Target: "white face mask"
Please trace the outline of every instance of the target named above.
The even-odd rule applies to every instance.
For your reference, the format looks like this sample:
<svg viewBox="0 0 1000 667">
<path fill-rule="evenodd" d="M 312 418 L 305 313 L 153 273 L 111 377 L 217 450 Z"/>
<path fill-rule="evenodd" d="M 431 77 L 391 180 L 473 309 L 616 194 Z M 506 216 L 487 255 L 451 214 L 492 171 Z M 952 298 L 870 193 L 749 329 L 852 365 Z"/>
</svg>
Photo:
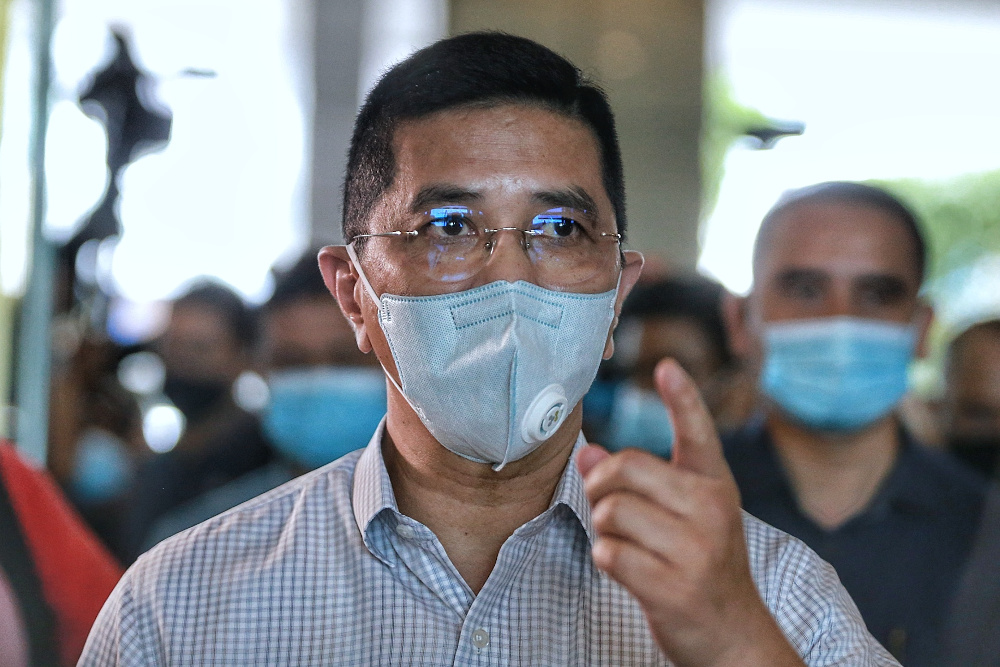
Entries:
<svg viewBox="0 0 1000 667">
<path fill-rule="evenodd" d="M 530 283 L 498 281 L 473 289 L 444 295 L 411 297 L 374 293 L 351 246 L 347 248 L 367 291 L 379 307 L 379 322 L 389 344 L 400 378 L 397 387 L 429 431 L 446 449 L 471 460 L 493 464 L 496 470 L 531 453 L 554 434 L 589 388 L 597 372 L 613 318 L 617 288 L 597 295 L 550 291 Z"/>
</svg>

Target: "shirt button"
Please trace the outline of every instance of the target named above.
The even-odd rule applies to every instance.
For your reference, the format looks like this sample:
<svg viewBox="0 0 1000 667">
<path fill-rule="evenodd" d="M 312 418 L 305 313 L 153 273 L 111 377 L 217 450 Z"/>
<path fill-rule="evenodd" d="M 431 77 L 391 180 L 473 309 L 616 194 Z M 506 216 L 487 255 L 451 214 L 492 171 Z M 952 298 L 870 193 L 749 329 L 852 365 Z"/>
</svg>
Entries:
<svg viewBox="0 0 1000 667">
<path fill-rule="evenodd" d="M 396 525 L 396 531 L 398 536 L 404 539 L 413 539 L 415 536 L 415 530 L 411 526 L 401 523 Z"/>
<path fill-rule="evenodd" d="M 480 628 L 473 631 L 472 636 L 472 643 L 477 649 L 481 649 L 485 648 L 489 645 L 490 639 L 488 632 L 484 628 Z"/>
</svg>

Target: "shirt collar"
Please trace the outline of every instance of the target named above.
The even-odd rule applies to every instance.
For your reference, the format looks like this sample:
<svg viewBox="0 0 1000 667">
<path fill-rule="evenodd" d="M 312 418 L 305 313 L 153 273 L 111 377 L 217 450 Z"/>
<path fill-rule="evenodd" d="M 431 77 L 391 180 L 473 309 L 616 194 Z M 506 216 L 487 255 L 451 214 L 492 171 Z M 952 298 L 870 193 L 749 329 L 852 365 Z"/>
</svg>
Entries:
<svg viewBox="0 0 1000 667">
<path fill-rule="evenodd" d="M 369 550 L 380 559 L 385 560 L 385 555 L 370 542 L 369 527 L 377 516 L 387 509 L 398 513 L 398 507 L 382 454 L 381 447 L 387 417 L 383 418 L 359 459 L 355 469 L 352 490 L 352 507 L 359 530 Z"/>
<path fill-rule="evenodd" d="M 577 455 L 582 448 L 587 445 L 587 441 L 581 431 L 575 444 L 569 460 L 557 487 L 550 505 L 550 509 L 560 505 L 566 506 L 575 516 L 586 533 L 589 542 L 593 545 L 594 535 L 590 504 L 585 494 L 583 479 L 577 466 L 576 459 Z"/>
<path fill-rule="evenodd" d="M 387 419 L 383 418 L 357 463 L 352 486 L 352 506 L 358 527 L 369 550 L 383 561 L 387 561 L 387 555 L 372 539 L 369 529 L 377 517 L 386 509 L 398 514 L 398 507 L 384 460 L 381 447 Z M 583 479 L 576 464 L 576 454 L 588 443 L 581 431 L 575 444 L 570 458 L 558 483 L 547 513 L 559 506 L 565 506 L 571 511 L 585 532 L 589 542 L 593 544 L 594 534 L 589 502 L 584 491 Z"/>
</svg>

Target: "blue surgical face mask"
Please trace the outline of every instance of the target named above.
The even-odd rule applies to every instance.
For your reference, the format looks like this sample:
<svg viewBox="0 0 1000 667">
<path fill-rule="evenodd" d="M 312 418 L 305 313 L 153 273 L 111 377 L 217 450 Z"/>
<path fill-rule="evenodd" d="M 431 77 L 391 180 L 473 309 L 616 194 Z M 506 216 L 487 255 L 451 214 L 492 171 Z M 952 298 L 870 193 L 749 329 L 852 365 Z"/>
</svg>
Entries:
<svg viewBox="0 0 1000 667">
<path fill-rule="evenodd" d="M 88 427 L 81 433 L 77 446 L 73 476 L 70 485 L 75 498 L 84 504 L 95 504 L 109 501 L 124 492 L 132 481 L 133 467 L 126 443 L 120 438 L 107 430 L 96 427 Z"/>
<path fill-rule="evenodd" d="M 274 372 L 269 378 L 270 401 L 263 414 L 263 424 L 265 431 L 277 450 L 294 462 L 309 469 L 317 468 L 367 444 L 386 411 L 386 392 L 385 377 L 379 368 L 336 367 L 326 366 Z"/>
<path fill-rule="evenodd" d="M 379 308 L 379 322 L 389 344 L 399 375 L 398 389 L 433 436 L 447 449 L 470 460 L 492 464 L 497 470 L 535 450 L 557 431 L 594 381 L 614 315 L 617 288 L 597 295 L 551 291 L 524 281 L 498 281 L 473 289 L 444 295 L 413 297 L 375 294 L 363 273 L 351 246 L 347 246 L 365 287 Z"/>
<path fill-rule="evenodd" d="M 824 431 L 854 431 L 868 426 L 888 414 L 903 396 L 907 388 L 907 370 L 914 353 L 916 337 L 915 326 L 847 317 L 835 317 L 770 323 L 764 328 L 765 357 L 760 377 L 760 388 L 791 418 L 809 428 Z"/>
<path fill-rule="evenodd" d="M 619 451 L 627 447 L 640 448 L 662 457 L 670 458 L 674 439 L 674 431 L 670 414 L 657 392 L 640 388 L 631 384 L 626 384 L 617 391 L 611 413 L 606 444 L 610 451 Z"/>
</svg>

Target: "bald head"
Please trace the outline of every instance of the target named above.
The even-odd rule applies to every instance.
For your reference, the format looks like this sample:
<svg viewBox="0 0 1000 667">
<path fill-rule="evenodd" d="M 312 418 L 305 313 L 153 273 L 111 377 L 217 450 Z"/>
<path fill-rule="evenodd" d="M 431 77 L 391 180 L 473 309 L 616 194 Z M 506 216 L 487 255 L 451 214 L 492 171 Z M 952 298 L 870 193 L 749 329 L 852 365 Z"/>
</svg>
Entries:
<svg viewBox="0 0 1000 667">
<path fill-rule="evenodd" d="M 853 183 L 826 183 L 787 193 L 764 218 L 755 246 L 753 286 L 746 299 L 730 301 L 725 310 L 730 343 L 734 352 L 757 369 L 763 358 L 762 336 L 766 327 L 773 322 L 840 317 L 918 325 L 917 354 L 924 354 L 924 341 L 932 316 L 929 307 L 918 298 L 924 270 L 924 245 L 913 216 L 897 200 L 877 189 Z"/>
<path fill-rule="evenodd" d="M 890 234 L 899 238 L 899 243 L 905 246 L 910 254 L 913 273 L 918 284 L 922 283 L 926 270 L 926 244 L 914 214 L 898 199 L 881 189 L 861 183 L 834 181 L 817 184 L 786 192 L 764 217 L 757 235 L 753 250 L 753 266 L 755 281 L 759 276 L 760 268 L 766 257 L 779 241 L 775 233 L 776 228 L 786 226 L 791 218 L 801 218 L 802 209 L 818 205 L 827 208 L 844 207 L 844 209 L 869 211 L 876 215 L 870 216 L 871 224 L 888 221 L 888 225 Z"/>
</svg>

